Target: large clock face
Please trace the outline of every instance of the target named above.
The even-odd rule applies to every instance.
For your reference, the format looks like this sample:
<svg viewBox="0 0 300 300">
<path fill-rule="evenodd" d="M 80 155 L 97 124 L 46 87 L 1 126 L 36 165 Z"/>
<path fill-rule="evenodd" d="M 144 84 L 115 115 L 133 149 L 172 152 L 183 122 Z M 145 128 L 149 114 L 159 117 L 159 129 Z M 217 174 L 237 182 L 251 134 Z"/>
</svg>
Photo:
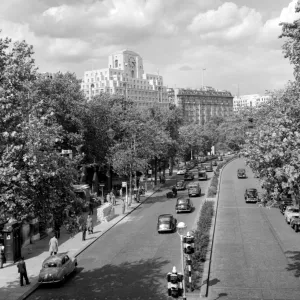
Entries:
<svg viewBox="0 0 300 300">
<path fill-rule="evenodd" d="M 129 66 L 132 68 L 134 68 L 136 64 L 135 59 L 134 57 L 130 57 L 129 60 Z"/>
</svg>

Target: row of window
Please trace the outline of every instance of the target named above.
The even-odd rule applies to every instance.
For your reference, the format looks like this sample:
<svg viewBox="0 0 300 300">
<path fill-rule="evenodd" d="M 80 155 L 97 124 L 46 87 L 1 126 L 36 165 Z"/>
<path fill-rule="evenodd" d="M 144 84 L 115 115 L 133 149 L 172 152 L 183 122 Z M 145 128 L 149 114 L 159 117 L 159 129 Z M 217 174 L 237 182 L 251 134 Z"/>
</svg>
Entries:
<svg viewBox="0 0 300 300">
<path fill-rule="evenodd" d="M 109 80 L 123 81 L 128 82 L 130 81 L 134 83 L 145 85 L 155 85 L 155 81 L 154 83 L 147 82 L 149 81 L 139 80 L 129 80 L 128 78 L 124 78 L 124 80 L 120 77 L 115 77 L 111 76 L 110 75 Z M 91 82 L 90 79 L 88 79 L 84 82 L 89 83 L 89 82 L 93 83 L 98 81 L 99 83 L 100 79 L 99 77 L 95 78 L 91 78 Z M 101 77 L 101 81 L 107 81 L 108 79 L 108 77 Z M 163 85 L 163 83 L 159 81 L 157 83 L 158 87 L 159 86 Z"/>
</svg>

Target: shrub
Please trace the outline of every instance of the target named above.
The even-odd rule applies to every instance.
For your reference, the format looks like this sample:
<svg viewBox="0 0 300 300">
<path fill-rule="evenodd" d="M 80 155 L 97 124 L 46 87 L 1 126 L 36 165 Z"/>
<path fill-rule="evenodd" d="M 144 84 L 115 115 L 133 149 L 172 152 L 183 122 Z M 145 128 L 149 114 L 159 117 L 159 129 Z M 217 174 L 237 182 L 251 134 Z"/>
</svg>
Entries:
<svg viewBox="0 0 300 300">
<path fill-rule="evenodd" d="M 218 177 L 215 175 L 214 175 L 211 182 L 211 186 L 217 187 L 218 185 Z"/>
<path fill-rule="evenodd" d="M 217 193 L 217 188 L 212 186 L 211 186 L 208 191 L 207 198 L 214 198 Z"/>
<path fill-rule="evenodd" d="M 202 205 L 200 216 L 197 225 L 197 229 L 193 231 L 193 235 L 195 238 L 195 253 L 191 257 L 192 265 L 191 263 L 192 271 L 192 282 L 191 287 L 188 281 L 188 270 L 185 274 L 186 283 L 186 287 L 193 290 L 196 289 L 200 289 L 201 285 L 201 276 L 203 269 L 203 265 L 206 259 L 207 251 L 208 246 L 210 237 L 209 236 L 209 232 L 214 214 L 214 201 L 207 201 Z"/>
</svg>

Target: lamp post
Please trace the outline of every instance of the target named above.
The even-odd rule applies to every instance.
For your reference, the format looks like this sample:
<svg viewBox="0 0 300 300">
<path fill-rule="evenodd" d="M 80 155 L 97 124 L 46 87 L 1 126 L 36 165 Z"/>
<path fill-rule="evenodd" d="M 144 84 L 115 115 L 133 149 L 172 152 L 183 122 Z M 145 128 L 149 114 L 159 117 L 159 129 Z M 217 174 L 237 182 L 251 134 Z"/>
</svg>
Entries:
<svg viewBox="0 0 300 300">
<path fill-rule="evenodd" d="M 179 234 L 181 241 L 180 247 L 181 247 L 182 267 L 183 281 L 183 300 L 186 300 L 185 283 L 185 279 L 184 264 L 184 260 L 183 243 L 183 238 L 187 231 L 187 227 L 185 223 L 183 222 L 179 222 L 177 225 L 177 233 Z"/>
<path fill-rule="evenodd" d="M 206 69 L 207 68 L 203 68 L 202 71 L 202 89 L 204 86 L 204 72 Z"/>
</svg>

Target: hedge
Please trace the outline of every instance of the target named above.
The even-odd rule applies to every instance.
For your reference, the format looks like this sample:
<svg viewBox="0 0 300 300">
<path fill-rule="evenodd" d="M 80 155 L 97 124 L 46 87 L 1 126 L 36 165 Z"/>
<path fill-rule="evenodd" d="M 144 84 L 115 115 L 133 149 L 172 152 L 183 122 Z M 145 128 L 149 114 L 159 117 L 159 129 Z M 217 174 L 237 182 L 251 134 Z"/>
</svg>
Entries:
<svg viewBox="0 0 300 300">
<path fill-rule="evenodd" d="M 185 278 L 186 288 L 192 290 L 199 290 L 201 286 L 201 276 L 203 269 L 204 263 L 206 259 L 208 244 L 209 246 L 209 232 L 214 214 L 214 201 L 207 201 L 202 205 L 200 216 L 197 225 L 197 229 L 192 232 L 192 233 L 195 238 L 195 253 L 191 257 L 192 265 L 191 263 L 192 275 L 192 282 L 190 286 L 188 279 L 188 271 L 186 268 Z"/>
</svg>

